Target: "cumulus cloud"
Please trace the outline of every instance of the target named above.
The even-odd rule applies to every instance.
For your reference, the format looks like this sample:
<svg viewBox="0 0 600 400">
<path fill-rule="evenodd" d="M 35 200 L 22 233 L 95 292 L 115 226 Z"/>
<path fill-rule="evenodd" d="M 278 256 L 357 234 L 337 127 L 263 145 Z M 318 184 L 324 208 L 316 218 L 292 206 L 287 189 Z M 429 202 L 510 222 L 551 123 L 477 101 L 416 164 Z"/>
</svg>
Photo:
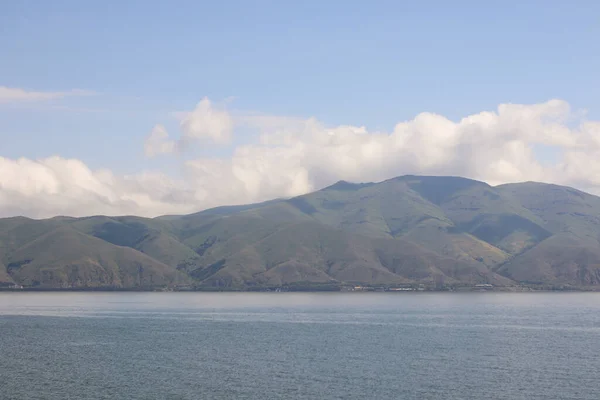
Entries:
<svg viewBox="0 0 600 400">
<path fill-rule="evenodd" d="M 11 88 L 3 86 L 0 86 L 0 103 L 27 102 L 44 101 L 64 98 L 70 96 L 81 96 L 94 94 L 92 92 L 78 89 L 74 89 L 69 91 L 54 92 L 40 91 L 31 91 L 20 88 Z"/>
<path fill-rule="evenodd" d="M 15 160 L 0 157 L 0 216 L 24 215 L 37 218 L 59 215 L 80 216 L 102 214 L 115 215 L 120 214 L 153 215 L 195 211 L 198 207 L 186 185 L 162 174 L 142 173 L 132 176 L 118 176 L 107 170 L 92 171 L 80 160 L 52 157 L 36 161 L 23 158 Z"/>
<path fill-rule="evenodd" d="M 108 170 L 93 171 L 80 161 L 56 157 L 38 160 L 0 158 L 0 216 L 22 214 L 39 217 L 55 215 L 132 214 L 149 216 L 191 212 L 219 205 L 244 203 L 297 195 L 321 188 L 341 179 L 358 182 L 378 181 L 405 174 L 456 175 L 482 180 L 494 184 L 532 180 L 569 185 L 600 194 L 600 121 L 585 121 L 563 101 L 555 100 L 533 105 L 503 104 L 494 111 L 486 111 L 454 121 L 438 114 L 422 113 L 410 120 L 398 123 L 391 132 L 370 132 L 366 127 L 348 126 L 328 126 L 317 120 L 251 115 L 233 117 L 222 110 L 215 112 L 208 101 L 203 100 L 182 122 L 183 136 L 200 131 L 199 137 L 214 138 L 228 137 L 235 126 L 250 125 L 259 131 L 255 143 L 234 146 L 231 156 L 182 161 L 182 176 L 176 178 L 158 173 L 141 173 L 129 176 L 118 176 Z M 146 152 L 150 155 L 173 152 L 177 145 L 159 125 L 148 138 Z M 554 158 L 550 160 L 538 150 L 539 145 L 553 150 Z M 192 113 L 200 115 L 193 123 Z"/>
<path fill-rule="evenodd" d="M 178 139 L 171 138 L 165 127 L 159 124 L 155 126 L 145 140 L 144 147 L 145 153 L 147 157 L 153 157 L 162 154 L 170 154 L 180 150 L 184 150 L 195 142 L 202 140 L 219 144 L 228 144 L 231 140 L 231 135 L 234 125 L 234 119 L 227 111 L 214 106 L 210 100 L 204 97 L 191 112 L 176 112 L 172 115 L 179 120 L 181 133 Z"/>
<path fill-rule="evenodd" d="M 228 143 L 231 138 L 231 133 L 233 126 L 233 119 L 227 111 L 216 108 L 208 98 L 203 98 L 197 105 L 194 110 L 184 115 L 181 121 L 181 128 L 183 133 L 182 140 L 186 142 L 196 139 L 208 139 L 218 143 Z"/>
<path fill-rule="evenodd" d="M 169 139 L 169 135 L 166 129 L 163 125 L 156 125 L 146 139 L 144 146 L 145 155 L 148 157 L 153 157 L 162 154 L 170 154 L 175 152 L 177 145 L 175 141 Z"/>
</svg>

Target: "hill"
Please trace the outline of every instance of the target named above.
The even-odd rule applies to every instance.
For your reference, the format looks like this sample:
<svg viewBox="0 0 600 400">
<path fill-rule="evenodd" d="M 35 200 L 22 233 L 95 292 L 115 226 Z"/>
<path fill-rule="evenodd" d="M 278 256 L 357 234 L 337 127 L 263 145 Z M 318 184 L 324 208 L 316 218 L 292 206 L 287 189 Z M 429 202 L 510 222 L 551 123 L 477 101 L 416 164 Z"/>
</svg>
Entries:
<svg viewBox="0 0 600 400">
<path fill-rule="evenodd" d="M 423 284 L 432 287 L 489 284 L 496 286 L 533 285 L 547 287 L 600 287 L 600 198 L 568 187 L 531 182 L 496 186 L 460 177 L 403 176 L 382 182 L 355 184 L 342 181 L 321 190 L 298 197 L 242 206 L 221 207 L 189 215 L 152 218 L 95 216 L 83 218 L 58 217 L 45 220 L 33 220 L 22 217 L 0 219 L 0 285 L 20 284 L 29 287 L 52 288 L 156 288 L 184 286 L 241 289 L 283 286 L 311 288 L 347 285 L 371 285 L 386 286 Z"/>
</svg>

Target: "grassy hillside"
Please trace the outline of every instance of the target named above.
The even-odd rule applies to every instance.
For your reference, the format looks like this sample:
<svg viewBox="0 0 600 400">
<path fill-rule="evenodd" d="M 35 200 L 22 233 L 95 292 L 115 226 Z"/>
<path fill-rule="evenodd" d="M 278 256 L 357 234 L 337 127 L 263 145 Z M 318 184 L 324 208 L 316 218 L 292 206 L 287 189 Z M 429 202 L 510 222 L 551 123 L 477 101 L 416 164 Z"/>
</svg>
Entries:
<svg viewBox="0 0 600 400">
<path fill-rule="evenodd" d="M 564 234 L 575 237 L 579 240 L 593 246 L 600 244 L 600 198 L 572 188 L 540 183 L 529 182 L 527 183 L 503 185 L 498 187 L 499 191 L 511 197 L 539 218 L 543 227 L 554 234 Z"/>
<path fill-rule="evenodd" d="M 600 285 L 600 247 L 583 244 L 571 236 L 565 235 L 557 235 L 545 240 L 521 256 L 498 268 L 497 272 L 517 281 L 535 285 L 564 285 L 576 287 L 587 287 Z"/>
<path fill-rule="evenodd" d="M 184 285 L 241 288 L 289 285 L 299 286 L 357 284 L 377 285 L 424 284 L 435 286 L 488 283 L 498 286 L 524 284 L 593 287 L 600 283 L 600 198 L 566 187 L 536 183 L 509 184 L 493 187 L 481 182 L 458 177 L 403 176 L 378 183 L 355 184 L 341 181 L 320 191 L 293 198 L 243 206 L 221 207 L 189 215 L 153 218 L 92 216 L 84 218 L 59 217 L 45 220 L 36 220 L 20 217 L 0 219 L 0 285 L 17 284 L 45 288 L 88 287 L 142 288 Z"/>
<path fill-rule="evenodd" d="M 14 284 L 14 280 L 12 278 L 8 273 L 5 265 L 1 262 L 0 263 L 0 287 L 2 287 Z"/>
<path fill-rule="evenodd" d="M 41 236 L 12 252 L 6 265 L 8 272 L 16 282 L 26 286 L 38 286 L 52 288 L 108 287 L 115 288 L 146 288 L 159 287 L 186 281 L 187 277 L 171 267 L 161 263 L 138 251 L 127 247 L 116 246 L 97 238 L 82 233 L 69 226 L 63 226 Z"/>
</svg>

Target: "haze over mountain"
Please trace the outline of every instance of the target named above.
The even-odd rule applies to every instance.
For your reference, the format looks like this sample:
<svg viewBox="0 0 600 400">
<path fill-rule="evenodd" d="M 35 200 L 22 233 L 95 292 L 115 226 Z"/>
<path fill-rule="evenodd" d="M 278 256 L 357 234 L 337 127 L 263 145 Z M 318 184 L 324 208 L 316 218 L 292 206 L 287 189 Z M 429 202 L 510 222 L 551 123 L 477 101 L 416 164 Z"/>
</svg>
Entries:
<svg viewBox="0 0 600 400">
<path fill-rule="evenodd" d="M 38 220 L 19 217 L 0 219 L 0 282 L 6 286 L 15 284 L 41 288 L 112 288 L 213 287 L 242 289 L 285 286 L 308 287 L 352 285 L 358 284 L 392 286 L 407 284 L 422 284 L 438 288 L 459 285 L 491 284 L 495 286 L 537 285 L 575 287 L 600 286 L 600 198 L 568 187 L 533 182 L 492 186 L 478 181 L 457 177 L 403 176 L 378 183 L 351 183 L 342 181 L 321 190 L 301 196 L 245 206 L 222 207 L 188 215 L 151 218 L 91 216 L 82 218 L 60 217 Z"/>
</svg>

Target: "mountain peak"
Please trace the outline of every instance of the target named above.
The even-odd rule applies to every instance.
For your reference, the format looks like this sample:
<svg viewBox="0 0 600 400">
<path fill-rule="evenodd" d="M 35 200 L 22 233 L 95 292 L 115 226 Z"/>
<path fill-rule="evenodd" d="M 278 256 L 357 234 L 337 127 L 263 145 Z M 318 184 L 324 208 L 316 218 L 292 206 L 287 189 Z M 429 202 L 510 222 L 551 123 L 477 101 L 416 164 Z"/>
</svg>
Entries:
<svg viewBox="0 0 600 400">
<path fill-rule="evenodd" d="M 362 188 L 373 185 L 375 184 L 370 182 L 366 183 L 354 183 L 343 180 L 339 180 L 339 181 L 323 189 L 324 190 L 350 191 L 354 190 L 358 190 Z"/>
</svg>

